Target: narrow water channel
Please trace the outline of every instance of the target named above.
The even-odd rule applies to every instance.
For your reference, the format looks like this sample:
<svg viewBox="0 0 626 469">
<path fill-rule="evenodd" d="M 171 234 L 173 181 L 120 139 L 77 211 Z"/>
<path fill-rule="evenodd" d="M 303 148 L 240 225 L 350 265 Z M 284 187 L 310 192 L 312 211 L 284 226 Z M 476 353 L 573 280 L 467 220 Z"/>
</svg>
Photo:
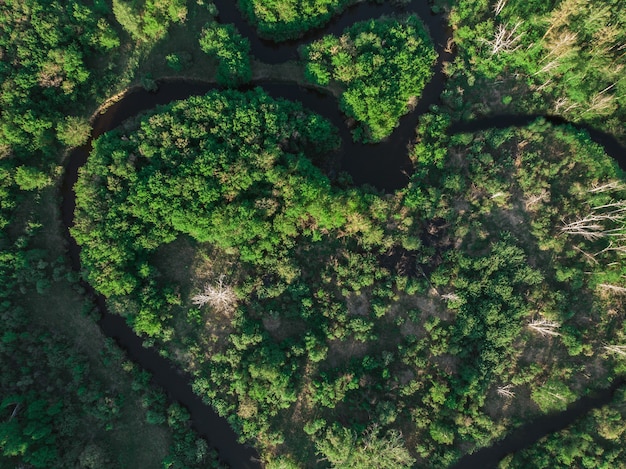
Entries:
<svg viewBox="0 0 626 469">
<path fill-rule="evenodd" d="M 610 388 L 601 390 L 589 396 L 582 397 L 570 405 L 566 411 L 542 416 L 514 430 L 503 439 L 493 444 L 489 447 L 484 448 L 463 457 L 450 469 L 480 469 L 495 468 L 505 456 L 522 450 L 529 447 L 545 436 L 561 431 L 592 410 L 603 406 L 609 403 L 617 389 L 625 385 L 624 379 L 619 379 L 612 384 Z"/>
<path fill-rule="evenodd" d="M 214 448 L 218 450 L 220 459 L 233 468 L 259 468 L 258 455 L 254 448 L 238 443 L 236 434 L 225 419 L 216 414 L 211 407 L 203 403 L 201 398 L 193 392 L 190 384 L 192 380 L 191 376 L 174 367 L 172 363 L 160 355 L 156 349 L 143 347 L 141 338 L 136 335 L 121 316 L 112 314 L 107 311 L 104 297 L 100 295 L 86 282 L 81 282 L 98 308 L 101 318 L 98 323 L 105 335 L 114 339 L 120 347 L 124 349 L 129 358 L 151 373 L 153 382 L 164 389 L 170 401 L 177 402 L 186 407 L 190 414 L 193 428 Z M 145 91 L 132 92 L 116 103 L 95 119 L 91 139 L 87 144 L 73 151 L 66 167 L 61 189 L 62 193 L 61 217 L 66 230 L 67 245 L 72 267 L 76 271 L 80 271 L 80 248 L 70 234 L 69 229 L 74 223 L 75 195 L 73 189 L 78 177 L 78 171 L 86 162 L 90 152 L 93 139 L 116 127 L 126 119 L 153 107 L 196 94 L 205 94 L 212 85 L 185 82 L 184 87 L 180 82 L 174 86 L 164 87 L 157 93 L 149 93 Z"/>
<path fill-rule="evenodd" d="M 417 0 L 404 6 L 404 10 L 419 13 L 427 25 L 437 47 L 439 59 L 434 76 L 413 112 L 402 118 L 399 126 L 387 141 L 374 145 L 354 143 L 334 97 L 293 85 L 270 83 L 256 83 L 275 98 L 283 98 L 302 102 L 304 106 L 328 118 L 341 131 L 342 147 L 337 156 L 340 168 L 351 175 L 356 185 L 368 184 L 381 191 L 392 192 L 407 185 L 412 169 L 406 148 L 413 139 L 419 116 L 427 112 L 432 104 L 437 104 L 445 85 L 445 78 L 441 69 L 442 61 L 453 58 L 443 49 L 448 35 L 443 19 L 432 15 L 425 0 Z M 190 412 L 194 428 L 218 451 L 222 460 L 234 468 L 260 467 L 257 454 L 253 448 L 239 444 L 235 433 L 224 418 L 220 417 L 191 390 L 190 377 L 176 368 L 154 350 L 142 347 L 142 340 L 128 327 L 123 318 L 108 313 L 104 301 L 89 285 L 85 285 L 103 315 L 99 323 L 105 335 L 115 339 L 134 361 L 153 374 L 154 381 L 166 390 L 169 397 L 187 407 Z M 126 119 L 159 105 L 205 93 L 216 85 L 182 80 L 158 82 L 159 92 L 151 93 L 144 90 L 135 90 L 113 105 L 95 119 L 91 140 L 86 145 L 75 150 L 69 159 L 62 184 L 62 220 L 65 227 L 72 267 L 80 272 L 79 248 L 68 232 L 73 223 L 75 200 L 73 187 L 77 179 L 79 169 L 87 160 L 93 139 L 117 126 Z M 343 29 L 357 21 L 398 11 L 388 2 L 383 5 L 361 4 L 347 10 L 322 30 L 313 32 L 296 41 L 278 45 L 259 39 L 252 28 L 242 19 L 232 0 L 217 0 L 221 21 L 235 24 L 240 31 L 251 40 L 253 56 L 270 64 L 297 58 L 297 46 L 329 33 L 340 34 Z M 503 441 L 462 459 L 457 467 L 470 468 L 492 467 L 508 453 L 522 449 L 549 433 L 560 430 L 593 408 L 606 404 L 611 399 L 612 389 L 600 392 L 597 396 L 582 398 L 565 411 L 555 415 L 543 417 L 519 428 Z M 526 125 L 540 116 L 518 116 L 498 116 L 452 125 L 451 132 L 473 132 L 490 128 Z M 593 140 L 603 145 L 608 153 L 619 162 L 622 169 L 626 169 L 626 153 L 614 137 L 583 126 L 576 126 L 589 131 Z M 548 120 L 556 124 L 566 123 L 561 118 L 547 116 Z"/>
</svg>

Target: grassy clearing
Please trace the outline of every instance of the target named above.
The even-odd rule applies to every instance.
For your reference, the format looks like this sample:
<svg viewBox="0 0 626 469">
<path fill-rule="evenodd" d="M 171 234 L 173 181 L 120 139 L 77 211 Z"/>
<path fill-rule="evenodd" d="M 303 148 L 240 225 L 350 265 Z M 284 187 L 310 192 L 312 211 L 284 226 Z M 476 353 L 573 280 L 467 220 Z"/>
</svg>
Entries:
<svg viewBox="0 0 626 469">
<path fill-rule="evenodd" d="M 131 376 L 122 370 L 122 362 L 118 360 L 110 360 L 103 364 L 103 354 L 106 348 L 105 338 L 91 318 L 82 313 L 89 306 L 84 298 L 76 292 L 72 284 L 64 280 L 52 284 L 48 293 L 41 295 L 31 295 L 24 299 L 23 303 L 25 310 L 30 312 L 33 323 L 63 335 L 89 362 L 91 372 L 104 383 L 105 387 L 119 394 L 134 397 L 125 401 L 122 406 L 119 419 L 111 431 L 97 435 L 96 438 L 103 447 L 111 448 L 111 453 L 116 454 L 122 467 L 159 467 L 170 445 L 170 437 L 167 428 L 146 423 L 146 412 L 142 407 L 141 399 L 136 398 L 131 388 Z"/>
<path fill-rule="evenodd" d="M 253 60 L 252 64 L 253 80 L 265 81 L 290 82 L 303 86 L 316 89 L 325 92 L 329 93 L 339 99 L 344 90 L 337 82 L 331 82 L 325 86 L 314 84 L 305 78 L 305 66 L 302 62 L 296 61 L 290 61 L 279 64 L 268 64 Z"/>
<path fill-rule="evenodd" d="M 180 235 L 175 241 L 159 247 L 151 256 L 150 262 L 157 268 L 160 274 L 159 283 L 174 286 L 182 304 L 173 310 L 175 334 L 177 338 L 174 342 L 184 344 L 191 340 L 203 344 L 204 349 L 222 349 L 228 342 L 228 337 L 234 331 L 231 324 L 232 314 L 213 313 L 208 306 L 199 308 L 191 303 L 191 297 L 199 292 L 206 283 L 215 281 L 223 274 L 227 284 L 235 286 L 239 285 L 245 276 L 240 267 L 232 257 L 216 248 L 198 243 L 188 236 Z M 183 347 L 174 346 L 172 358 L 187 369 L 193 372 L 202 365 L 193 354 L 185 351 Z"/>
<path fill-rule="evenodd" d="M 153 44 L 135 44 L 135 53 L 127 68 L 131 84 L 140 84 L 142 78 L 149 75 L 156 79 L 162 77 L 171 76 L 200 79 L 204 80 L 215 75 L 216 62 L 212 60 L 200 49 L 199 42 L 200 35 L 204 26 L 213 21 L 213 17 L 209 14 L 207 7 L 199 2 L 189 2 L 187 18 L 184 23 L 175 23 L 171 25 L 166 36 Z M 185 57 L 183 68 L 179 72 L 168 66 L 167 56 L 174 54 Z"/>
<path fill-rule="evenodd" d="M 85 313 L 91 310 L 92 306 L 79 291 L 80 287 L 62 277 L 52 283 L 48 290 L 42 294 L 28 292 L 20 297 L 20 303 L 28 314 L 32 323 L 63 336 L 69 344 L 88 360 L 91 373 L 115 394 L 130 396 L 122 405 L 119 419 L 111 431 L 97 435 L 96 439 L 104 446 L 112 449 L 111 453 L 116 455 L 122 467 L 152 468 L 159 467 L 168 450 L 171 441 L 169 433 L 165 427 L 147 424 L 145 411 L 140 398 L 131 388 L 132 375 L 124 371 L 123 356 L 117 357 L 117 353 L 107 352 L 109 345 L 95 322 Z M 46 249 L 50 263 L 64 254 L 65 241 L 60 223 L 59 204 L 53 188 L 46 188 L 40 196 L 28 196 L 21 207 L 21 212 L 43 225 L 32 240 L 32 248 Z"/>
<path fill-rule="evenodd" d="M 127 89 L 137 86 L 144 86 L 148 81 L 168 77 L 189 78 L 213 82 L 217 63 L 200 50 L 199 39 L 203 26 L 214 20 L 203 1 L 189 2 L 186 22 L 172 24 L 164 37 L 156 41 L 148 42 L 136 40 L 130 37 L 114 19 L 111 24 L 120 38 L 121 44 L 115 51 L 108 55 L 95 58 L 89 61 L 88 65 L 92 75 L 102 77 L 101 89 L 97 93 L 93 102 L 84 103 L 78 108 L 85 118 L 90 118 L 107 100 L 117 96 L 121 97 Z M 178 71 L 169 66 L 167 57 L 175 53 L 182 58 L 182 66 Z"/>
</svg>

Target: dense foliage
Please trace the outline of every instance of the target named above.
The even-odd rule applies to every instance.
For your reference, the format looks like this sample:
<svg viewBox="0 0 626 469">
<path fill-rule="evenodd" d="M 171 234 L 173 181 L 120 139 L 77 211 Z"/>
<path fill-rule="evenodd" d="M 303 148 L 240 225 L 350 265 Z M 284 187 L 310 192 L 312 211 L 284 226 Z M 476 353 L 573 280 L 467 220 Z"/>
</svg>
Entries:
<svg viewBox="0 0 626 469">
<path fill-rule="evenodd" d="M 49 187 L 59 181 L 62 146 L 73 147 L 85 144 L 92 130 L 86 112 L 114 86 L 123 86 L 114 72 L 121 36 L 107 2 L 11 0 L 0 3 L 0 238 L 0 315 L 3 323 L 0 350 L 0 466 L 44 468 L 187 467 L 218 467 L 217 454 L 191 431 L 188 413 L 177 405 L 167 407 L 164 395 L 150 384 L 150 377 L 127 362 L 116 345 L 104 341 L 74 273 L 68 271 L 63 258 L 63 240 L 58 237 L 55 204 L 59 195 Z"/>
<path fill-rule="evenodd" d="M 622 298 L 600 285 L 623 288 L 621 264 L 607 237 L 588 240 L 566 232 L 563 224 L 622 196 L 623 187 L 616 183 L 607 191 L 593 189 L 623 178 L 609 158 L 583 133 L 538 122 L 525 129 L 444 136 L 449 120 L 439 113 L 424 119 L 413 154 L 417 169 L 411 185 L 398 198 L 386 200 L 363 192 L 335 190 L 301 153 L 312 138 L 327 149 L 332 148 L 328 124 L 284 102 L 274 102 L 258 90 L 252 93 L 215 93 L 166 107 L 142 120 L 137 131 L 112 132 L 99 140 L 77 186 L 79 215 L 74 234 L 83 246 L 83 259 L 90 281 L 109 297 L 111 307 L 128 316 L 137 331 L 155 339 L 195 375 L 194 388 L 276 464 L 305 464 L 320 455 L 336 467 L 365 467 L 375 456 L 380 467 L 402 467 L 411 463 L 444 468 L 457 459 L 459 446 L 477 447 L 493 442 L 527 406 L 511 404 L 510 395 L 526 396 L 535 412 L 559 410 L 592 383 L 572 371 L 597 376 L 607 372 L 589 357 L 603 355 L 601 341 L 622 341 L 623 316 L 607 316 L 606 310 L 622 310 Z M 556 335 L 541 334 L 541 320 L 555 323 Z M 580 324 L 589 322 L 595 326 L 581 331 Z M 187 259 L 171 265 L 172 256 Z M 518 222 L 531 229 L 520 232 Z M 538 349 L 549 355 L 537 359 Z M 624 229 L 619 223 L 606 229 Z M 301 120 L 288 118 L 300 112 Z"/>
<path fill-rule="evenodd" d="M 0 38 L 0 49 L 2 53 L 2 62 L 0 66 L 0 99 L 2 103 L 2 112 L 0 116 L 0 155 L 30 156 L 35 151 L 49 152 L 54 148 L 50 146 L 59 131 L 64 133 L 60 123 L 65 114 L 93 92 L 93 88 L 99 89 L 107 83 L 93 79 L 85 62 L 97 55 L 119 47 L 119 39 L 106 18 L 108 11 L 106 5 L 100 2 L 90 7 L 77 0 L 66 2 L 53 2 L 37 0 L 11 1 L 0 4 L 0 19 L 2 23 Z M 106 76 L 99 76 L 99 80 L 106 80 Z"/>
<path fill-rule="evenodd" d="M 537 109 L 564 116 L 575 121 L 586 121 L 623 136 L 623 123 L 626 118 L 626 84 L 623 78 L 623 69 L 626 63 L 623 47 L 626 36 L 626 11 L 623 0 L 598 1 L 567 0 L 555 3 L 539 1 L 509 0 L 496 2 L 465 0 L 452 1 L 450 21 L 454 29 L 454 38 L 459 52 L 455 62 L 447 70 L 462 88 L 485 95 L 485 100 L 476 100 L 472 110 L 483 111 L 486 104 L 508 96 L 514 106 L 524 110 Z M 468 108 L 472 100 L 458 98 L 457 106 Z"/>
<path fill-rule="evenodd" d="M 448 10 L 453 36 L 445 48 L 458 51 L 452 62 L 442 64 L 448 77 L 441 107 L 422 115 L 409 153 L 415 167 L 405 190 L 383 196 L 367 188 L 350 188 L 342 174 L 330 181 L 318 168 L 340 144 L 330 123 L 296 104 L 270 99 L 262 90 L 218 92 L 159 108 L 99 138 L 77 184 L 77 224 L 72 232 L 81 245 L 84 276 L 145 340 L 193 376 L 193 389 L 259 449 L 267 467 L 449 467 L 462 455 L 491 443 L 536 414 L 562 411 L 578 397 L 626 373 L 625 279 L 626 212 L 624 175 L 585 132 L 540 121 L 518 128 L 462 133 L 450 131 L 454 121 L 502 112 L 549 113 L 589 123 L 624 138 L 624 47 L 626 23 L 622 1 L 434 0 L 434 9 Z M 201 48 L 217 62 L 217 81 L 237 87 L 252 77 L 250 45 L 232 26 L 209 22 L 218 15 L 213 3 L 153 0 L 73 1 L 9 0 L 0 3 L 0 300 L 0 465 L 38 467 L 217 467 L 216 454 L 190 430 L 186 410 L 172 404 L 97 330 L 75 274 L 66 269 L 56 207 L 62 147 L 83 145 L 90 134 L 89 114 L 104 98 L 135 81 L 156 87 L 154 79 L 174 71 L 214 79 L 215 61 L 202 58 Z M 424 89 L 435 57 L 430 38 L 416 16 L 358 22 L 339 37 L 328 36 L 302 49 L 306 64 L 255 65 L 255 75 L 308 80 L 341 95 L 341 109 L 359 124 L 354 137 L 370 143 L 387 137 Z M 623 463 L 623 389 L 611 404 L 501 462 L 502 467 L 616 467 Z M 239 0 L 240 7 L 266 38 L 286 40 L 325 23 L 353 0 Z"/>
<path fill-rule="evenodd" d="M 277 41 L 282 41 L 299 37 L 307 31 L 311 29 L 320 27 L 327 23 L 333 16 L 349 5 L 356 3 L 357 0 L 239 0 L 239 7 L 249 20 L 258 28 L 259 34 L 263 37 Z"/>
<path fill-rule="evenodd" d="M 231 87 L 236 87 L 241 85 L 250 81 L 252 74 L 250 62 L 250 45 L 248 39 L 241 37 L 233 25 L 223 25 L 216 23 L 211 23 L 204 28 L 200 41 L 200 47 L 206 53 L 217 58 L 219 63 L 216 78 L 219 83 Z"/>
<path fill-rule="evenodd" d="M 186 19 L 187 13 L 186 0 L 112 0 L 113 11 L 115 18 L 129 35 L 130 34 L 134 39 L 149 41 L 162 38 L 167 32 L 170 23 L 175 22 L 182 22 Z"/>
<path fill-rule="evenodd" d="M 500 463 L 500 469 L 512 469 L 532 467 L 542 469 L 581 467 L 582 468 L 607 469 L 623 467 L 626 456 L 624 449 L 623 441 L 626 430 L 625 394 L 622 390 L 617 392 L 611 403 L 599 409 L 592 410 L 590 414 L 564 430 L 547 436 L 532 446 L 510 456 Z"/>
<path fill-rule="evenodd" d="M 347 116 L 355 119 L 360 124 L 354 133 L 355 139 L 367 142 L 377 142 L 389 136 L 397 125 L 400 117 L 408 112 L 415 103 L 433 74 L 431 69 L 437 56 L 430 39 L 420 19 L 415 14 L 400 20 L 393 18 L 384 18 L 357 23 L 347 29 L 341 37 L 328 36 L 303 48 L 303 56 L 307 63 L 306 74 L 311 82 L 321 85 L 328 85 L 331 81 L 339 83 L 343 89 L 340 102 L 341 109 Z"/>
<path fill-rule="evenodd" d="M 294 104 L 274 101 L 258 89 L 247 94 L 214 92 L 172 106 L 142 122 L 141 131 L 126 138 L 118 132 L 105 135 L 95 143 L 95 156 L 90 159 L 76 188 L 78 193 L 76 227 L 73 231 L 79 243 L 88 247 L 83 253 L 83 265 L 88 268 L 90 281 L 105 295 L 129 294 L 144 284 L 153 285 L 143 293 L 151 297 L 154 285 L 150 268 L 145 262 L 145 253 L 185 233 L 202 242 L 211 242 L 225 249 L 236 249 L 245 261 L 272 267 L 272 260 L 294 246 L 293 235 L 302 232 L 319 237 L 318 232 L 341 223 L 342 217 L 333 213 L 328 182 L 304 156 L 305 150 L 311 157 L 328 152 L 338 144 L 329 122 L 309 114 Z M 139 312 L 135 325 L 137 330 L 154 335 L 159 322 L 158 308 L 146 307 Z M 113 180 L 109 174 L 110 167 L 118 168 Z"/>
<path fill-rule="evenodd" d="M 29 309 L 38 304 L 54 308 L 45 298 L 52 289 L 64 290 L 69 282 L 76 282 L 76 276 L 67 270 L 61 259 L 50 264 L 45 250 L 31 248 L 14 252 L 5 250 L 0 259 L 0 279 L 3 289 L 0 293 L 0 315 L 3 323 L 0 350 L 0 465 L 22 465 L 35 468 L 55 468 L 82 467 L 95 469 L 116 468 L 159 463 L 159 452 L 164 467 L 218 467 L 217 457 L 204 440 L 198 439 L 189 429 L 188 413 L 177 405 L 166 406 L 165 395 L 151 386 L 149 375 L 123 360 L 122 352 L 112 343 L 105 343 L 101 350 L 85 351 L 76 339 L 70 339 L 58 331 L 44 328 Z M 130 445 L 142 445 L 141 435 L 151 437 L 163 435 L 164 447 L 146 457 L 141 448 L 122 449 Z M 159 426 L 158 430 L 145 429 L 146 426 Z M 84 303 L 85 314 L 91 307 Z M 91 342 L 90 348 L 100 344 Z M 129 436 L 128 431 L 138 433 Z"/>
</svg>

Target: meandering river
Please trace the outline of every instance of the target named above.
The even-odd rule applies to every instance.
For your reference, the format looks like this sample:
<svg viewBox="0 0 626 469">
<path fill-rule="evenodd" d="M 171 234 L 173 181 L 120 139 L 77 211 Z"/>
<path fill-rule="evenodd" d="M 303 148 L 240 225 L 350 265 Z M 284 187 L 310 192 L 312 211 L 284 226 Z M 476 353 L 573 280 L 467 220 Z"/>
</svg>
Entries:
<svg viewBox="0 0 626 469">
<path fill-rule="evenodd" d="M 419 117 L 429 110 L 430 106 L 437 103 L 446 83 L 441 64 L 453 58 L 444 48 L 449 33 L 442 17 L 432 15 L 426 1 L 416 0 L 400 8 L 389 3 L 378 5 L 362 3 L 348 9 L 321 30 L 310 33 L 297 41 L 277 44 L 259 39 L 253 29 L 244 21 L 232 0 L 216 0 L 222 22 L 235 24 L 241 33 L 250 39 L 253 56 L 267 63 L 277 63 L 297 58 L 297 47 L 330 33 L 338 34 L 356 21 L 404 10 L 418 13 L 428 27 L 439 54 L 434 77 L 426 87 L 415 109 L 401 120 L 398 127 L 387 141 L 374 145 L 354 143 L 334 97 L 294 85 L 258 82 L 254 84 L 261 86 L 273 97 L 300 101 L 306 107 L 328 118 L 341 131 L 342 147 L 337 156 L 340 168 L 350 174 L 357 185 L 368 184 L 382 191 L 390 192 L 405 186 L 412 170 L 407 148 L 413 138 Z M 99 323 L 104 334 L 115 339 L 131 358 L 152 374 L 155 382 L 166 390 L 169 398 L 189 408 L 194 428 L 218 450 L 222 460 L 234 468 L 260 467 L 255 449 L 237 443 L 237 436 L 225 419 L 220 417 L 191 390 L 191 377 L 176 368 L 155 350 L 146 348 L 122 318 L 107 312 L 104 298 L 96 294 L 91 286 L 84 284 L 103 316 Z M 157 105 L 205 93 L 217 87 L 211 84 L 182 80 L 158 82 L 158 93 L 150 93 L 141 89 L 131 91 L 94 119 L 91 141 L 73 152 L 66 167 L 62 187 L 62 220 L 67 230 L 68 249 L 73 269 L 80 271 L 79 247 L 68 232 L 73 223 L 75 202 L 73 189 L 80 167 L 87 161 L 93 139 L 116 127 L 123 121 Z M 593 397 L 582 398 L 565 412 L 540 418 L 519 428 L 501 442 L 463 458 L 457 467 L 470 468 L 491 467 L 507 454 L 527 446 L 549 433 L 563 428 L 591 409 L 607 403 L 616 386 Z M 515 116 L 487 117 L 473 122 L 453 124 L 451 132 L 474 131 L 491 128 L 525 125 L 540 116 Z M 626 153 L 615 138 L 584 126 L 577 126 L 589 131 L 592 139 L 604 146 L 608 154 L 616 158 L 624 170 Z M 557 124 L 566 123 L 561 118 L 547 116 L 548 120 Z"/>
</svg>

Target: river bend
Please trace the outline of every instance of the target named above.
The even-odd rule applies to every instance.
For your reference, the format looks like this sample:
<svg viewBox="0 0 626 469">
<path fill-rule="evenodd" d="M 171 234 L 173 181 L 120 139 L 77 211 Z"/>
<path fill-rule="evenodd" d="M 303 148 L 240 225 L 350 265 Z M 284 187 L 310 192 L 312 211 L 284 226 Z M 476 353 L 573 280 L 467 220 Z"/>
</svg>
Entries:
<svg viewBox="0 0 626 469">
<path fill-rule="evenodd" d="M 382 143 L 370 145 L 354 143 L 334 97 L 295 85 L 261 82 L 255 84 L 263 87 L 272 97 L 300 101 L 307 108 L 329 119 L 340 131 L 342 146 L 337 156 L 341 169 L 351 175 L 356 185 L 368 184 L 381 191 L 392 192 L 407 185 L 412 169 L 406 148 L 413 140 L 419 117 L 428 111 L 433 104 L 440 104 L 440 96 L 446 84 L 441 64 L 454 58 L 444 48 L 449 32 L 442 17 L 433 16 L 425 0 L 415 0 L 398 10 L 418 13 L 428 28 L 436 46 L 439 57 L 433 78 L 426 87 L 415 109 L 403 118 L 391 137 Z M 256 451 L 251 447 L 237 443 L 237 436 L 224 418 L 220 417 L 193 392 L 190 385 L 191 377 L 175 367 L 154 349 L 142 347 L 142 339 L 135 335 L 122 317 L 107 312 L 104 298 L 83 282 L 101 313 L 99 324 L 104 334 L 115 339 L 131 359 L 152 374 L 154 382 L 165 389 L 169 398 L 182 404 L 190 411 L 193 428 L 219 451 L 220 459 L 234 468 L 260 467 Z M 89 156 L 92 140 L 119 125 L 123 121 L 158 105 L 205 93 L 218 87 L 212 84 L 183 80 L 158 81 L 159 92 L 150 93 L 142 89 L 133 90 L 95 117 L 90 141 L 73 152 L 66 167 L 61 189 L 62 197 L 62 220 L 65 227 L 72 268 L 80 272 L 80 249 L 68 231 L 74 222 L 75 195 L 73 189 L 79 170 Z M 219 21 L 226 23 L 234 23 L 242 34 L 250 39 L 253 56 L 267 63 L 278 63 L 297 58 L 297 48 L 326 34 L 338 34 L 355 22 L 399 11 L 388 3 L 382 5 L 361 3 L 342 12 L 324 28 L 308 33 L 298 40 L 277 44 L 258 38 L 253 28 L 242 18 L 233 1 L 214 0 L 220 12 Z M 559 414 L 542 417 L 515 430 L 505 439 L 462 459 L 456 467 L 471 468 L 491 467 L 507 454 L 528 446 L 547 434 L 560 430 L 593 408 L 606 404 L 615 390 L 615 384 L 611 389 L 603 391 L 592 397 L 584 397 Z M 475 131 L 525 125 L 542 116 L 506 115 L 481 118 L 471 122 L 459 122 L 452 125 L 450 133 Z M 626 171 L 626 152 L 615 138 L 584 125 L 575 125 L 588 131 L 592 139 L 601 145 Z M 555 125 L 568 123 L 558 116 L 543 116 Z"/>
</svg>

